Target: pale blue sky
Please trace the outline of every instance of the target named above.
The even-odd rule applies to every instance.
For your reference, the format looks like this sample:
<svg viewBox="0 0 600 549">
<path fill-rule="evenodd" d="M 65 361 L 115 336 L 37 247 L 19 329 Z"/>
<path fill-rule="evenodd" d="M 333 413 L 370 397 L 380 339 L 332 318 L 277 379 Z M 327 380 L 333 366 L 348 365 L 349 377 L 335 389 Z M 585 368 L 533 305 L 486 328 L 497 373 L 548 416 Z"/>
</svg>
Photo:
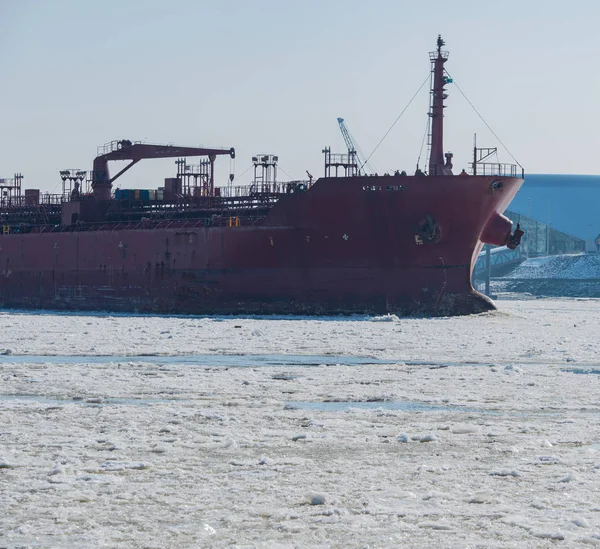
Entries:
<svg viewBox="0 0 600 549">
<path fill-rule="evenodd" d="M 522 165 L 531 173 L 597 173 L 599 112 L 594 106 L 600 89 L 598 32 L 600 3 L 590 0 L 426 1 L 379 0 L 229 1 L 0 0 L 0 177 L 11 177 L 16 170 L 25 174 L 25 186 L 51 190 L 59 188 L 58 170 L 66 168 L 91 169 L 97 146 L 114 139 L 237 148 L 236 176 L 251 164 L 251 156 L 262 151 L 279 154 L 281 167 L 294 178 L 305 178 L 305 170 L 322 176 L 322 149 L 325 144 L 342 153 L 344 148 L 335 118 L 342 116 L 363 151 L 370 153 L 428 75 L 428 52 L 434 49 L 438 32 L 443 35 L 451 55 L 446 69 Z M 371 160 L 378 170 L 414 169 L 425 128 L 428 97 L 425 87 Z M 482 147 L 498 144 L 452 84 L 446 110 L 446 150 L 454 151 L 457 169 L 469 162 L 474 131 Z M 173 161 L 147 161 L 135 167 L 124 178 L 120 186 L 154 188 L 175 172 Z M 217 184 L 225 184 L 230 167 L 228 159 L 217 162 Z M 511 161 L 501 149 L 500 161 Z"/>
</svg>

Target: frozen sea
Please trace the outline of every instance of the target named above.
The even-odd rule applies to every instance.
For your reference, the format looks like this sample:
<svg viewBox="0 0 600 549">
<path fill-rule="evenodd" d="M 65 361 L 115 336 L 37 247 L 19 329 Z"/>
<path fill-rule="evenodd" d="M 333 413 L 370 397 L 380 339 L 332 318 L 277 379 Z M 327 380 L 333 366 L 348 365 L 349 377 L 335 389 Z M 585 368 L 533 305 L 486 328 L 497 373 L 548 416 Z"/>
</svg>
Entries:
<svg viewBox="0 0 600 549">
<path fill-rule="evenodd" d="M 498 301 L 499 311 L 476 316 L 429 319 L 399 319 L 395 317 L 281 318 L 120 316 L 0 312 L 0 548 L 543 548 L 600 546 L 600 299 L 507 299 Z"/>
</svg>

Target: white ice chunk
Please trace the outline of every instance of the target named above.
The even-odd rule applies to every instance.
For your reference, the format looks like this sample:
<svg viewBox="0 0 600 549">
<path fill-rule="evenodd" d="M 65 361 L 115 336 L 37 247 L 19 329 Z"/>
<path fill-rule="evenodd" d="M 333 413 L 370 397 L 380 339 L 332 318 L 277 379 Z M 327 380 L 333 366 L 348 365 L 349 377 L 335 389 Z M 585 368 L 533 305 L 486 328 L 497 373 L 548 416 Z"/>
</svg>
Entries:
<svg viewBox="0 0 600 549">
<path fill-rule="evenodd" d="M 573 524 L 581 528 L 589 528 L 590 526 L 589 522 L 583 517 L 577 517 L 571 521 Z"/>
<path fill-rule="evenodd" d="M 512 470 L 506 469 L 499 469 L 501 470 L 496 470 L 489 473 L 492 476 L 508 477 L 509 476 L 516 477 L 520 477 L 523 475 L 517 471 L 513 469 Z"/>
<path fill-rule="evenodd" d="M 427 435 L 422 435 L 419 439 L 420 442 L 432 442 L 437 440 L 437 436 L 433 434 L 425 434 Z"/>
<path fill-rule="evenodd" d="M 100 469 L 107 471 L 137 470 L 142 470 L 151 468 L 153 466 L 147 462 L 137 462 L 115 461 L 106 461 L 100 465 Z"/>
<path fill-rule="evenodd" d="M 552 531 L 548 532 L 544 531 L 533 531 L 532 534 L 534 536 L 543 539 L 560 540 L 564 540 L 565 536 L 562 532 L 558 530 L 559 531 Z"/>
<path fill-rule="evenodd" d="M 452 427 L 451 432 L 455 434 L 467 434 L 476 433 L 479 431 L 479 427 L 477 425 L 465 424 L 458 424 Z"/>
<path fill-rule="evenodd" d="M 444 531 L 448 531 L 452 530 L 452 526 L 445 521 L 442 520 L 438 521 L 428 521 L 422 522 L 417 525 L 420 528 L 426 529 L 430 529 Z"/>
<path fill-rule="evenodd" d="M 305 495 L 305 499 L 307 500 L 309 504 L 314 505 L 324 505 L 326 502 L 326 495 L 322 493 L 316 492 L 310 492 Z"/>
<path fill-rule="evenodd" d="M 572 481 L 575 480 L 575 476 L 573 472 L 569 472 L 566 476 L 559 480 L 558 482 L 563 483 L 567 483 Z"/>
<path fill-rule="evenodd" d="M 497 501 L 492 492 L 488 490 L 482 490 L 473 494 L 467 501 L 468 503 L 479 504 L 486 504 L 493 503 Z"/>
</svg>

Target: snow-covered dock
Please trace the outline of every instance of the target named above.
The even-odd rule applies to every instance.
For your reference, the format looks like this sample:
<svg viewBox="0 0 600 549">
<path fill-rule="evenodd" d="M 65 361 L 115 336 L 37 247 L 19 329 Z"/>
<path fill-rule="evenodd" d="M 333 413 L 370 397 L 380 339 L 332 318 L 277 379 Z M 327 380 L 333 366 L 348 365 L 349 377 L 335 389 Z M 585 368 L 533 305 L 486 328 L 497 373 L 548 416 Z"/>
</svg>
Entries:
<svg viewBox="0 0 600 549">
<path fill-rule="evenodd" d="M 531 258 L 527 259 L 502 278 L 492 279 L 492 288 L 495 293 L 527 293 L 537 296 L 589 297 L 600 298 L 600 254 L 566 254 L 562 255 Z"/>
</svg>

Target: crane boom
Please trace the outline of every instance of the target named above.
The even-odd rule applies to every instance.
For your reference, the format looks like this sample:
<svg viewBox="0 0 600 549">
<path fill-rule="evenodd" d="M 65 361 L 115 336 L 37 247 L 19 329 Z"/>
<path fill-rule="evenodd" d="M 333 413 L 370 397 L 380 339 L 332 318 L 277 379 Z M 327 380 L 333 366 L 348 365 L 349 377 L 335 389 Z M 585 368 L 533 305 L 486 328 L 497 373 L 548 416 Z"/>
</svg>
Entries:
<svg viewBox="0 0 600 549">
<path fill-rule="evenodd" d="M 112 183 L 120 176 L 142 159 L 202 156 L 208 156 L 212 166 L 217 155 L 228 155 L 235 159 L 235 151 L 233 147 L 229 149 L 196 148 L 192 147 L 182 147 L 170 145 L 158 145 L 135 142 L 128 140 L 120 140 L 109 143 L 98 150 L 98 155 L 94 160 L 93 166 L 92 181 L 93 195 L 100 200 L 106 200 L 110 198 Z M 109 175 L 108 162 L 113 160 L 130 160 L 132 162 L 111 178 Z"/>
<path fill-rule="evenodd" d="M 365 171 L 363 168 L 364 165 L 370 166 L 365 160 L 364 164 L 358 153 L 358 148 L 355 143 L 346 127 L 345 123 L 343 118 L 338 117 L 337 120 L 341 132 L 348 150 L 349 157 L 353 157 L 356 162 L 358 166 L 358 175 L 365 175 Z"/>
<path fill-rule="evenodd" d="M 338 117 L 337 120 L 343 137 L 349 152 L 356 152 L 356 148 L 352 139 L 345 125 L 343 118 Z"/>
</svg>

